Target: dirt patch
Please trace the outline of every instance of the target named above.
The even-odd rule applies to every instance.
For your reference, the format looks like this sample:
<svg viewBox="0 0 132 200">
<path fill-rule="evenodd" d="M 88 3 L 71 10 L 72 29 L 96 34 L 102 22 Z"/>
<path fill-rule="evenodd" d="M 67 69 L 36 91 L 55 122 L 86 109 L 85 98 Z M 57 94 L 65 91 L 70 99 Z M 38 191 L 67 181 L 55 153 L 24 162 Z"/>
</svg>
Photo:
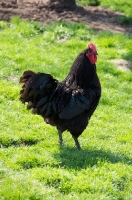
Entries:
<svg viewBox="0 0 132 200">
<path fill-rule="evenodd" d="M 77 22 L 81 22 L 99 31 L 100 30 L 107 30 L 115 33 L 119 33 L 132 34 L 132 26 L 126 26 L 122 24 L 121 23 L 118 19 L 122 14 L 118 12 L 114 12 L 104 8 L 98 6 L 94 7 L 93 6 L 83 7 L 77 6 L 75 10 L 61 9 L 55 10 L 54 7 L 48 6 L 45 7 L 42 3 L 49 0 L 1 0 L 0 5 L 0 20 L 10 20 L 11 17 L 15 16 L 19 16 L 20 18 L 32 20 L 36 20 L 41 22 L 47 24 L 54 21 L 60 21 Z"/>
<path fill-rule="evenodd" d="M 123 71 L 130 70 L 132 70 L 132 61 L 124 60 L 125 59 L 120 59 L 118 60 L 111 60 L 110 62 L 114 63 L 116 67 Z"/>
</svg>

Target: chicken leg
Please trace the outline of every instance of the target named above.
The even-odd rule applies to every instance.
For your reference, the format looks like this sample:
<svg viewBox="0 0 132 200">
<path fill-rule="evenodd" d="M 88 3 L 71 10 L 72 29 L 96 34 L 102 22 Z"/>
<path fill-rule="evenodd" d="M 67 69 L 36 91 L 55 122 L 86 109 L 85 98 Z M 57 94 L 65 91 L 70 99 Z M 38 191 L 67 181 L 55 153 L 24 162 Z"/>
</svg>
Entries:
<svg viewBox="0 0 132 200">
<path fill-rule="evenodd" d="M 58 141 L 62 147 L 63 144 L 62 133 L 62 132 L 58 129 L 59 140 Z M 81 150 L 80 144 L 78 140 L 78 138 L 77 138 L 73 136 L 72 136 L 75 142 L 75 144 L 78 150 Z"/>
<path fill-rule="evenodd" d="M 73 136 L 72 136 L 75 142 L 75 144 L 78 150 L 81 150 L 80 144 L 79 143 L 78 138 L 77 138 Z"/>
<path fill-rule="evenodd" d="M 59 140 L 58 141 L 62 147 L 63 144 L 62 133 L 62 132 L 58 129 Z"/>
</svg>

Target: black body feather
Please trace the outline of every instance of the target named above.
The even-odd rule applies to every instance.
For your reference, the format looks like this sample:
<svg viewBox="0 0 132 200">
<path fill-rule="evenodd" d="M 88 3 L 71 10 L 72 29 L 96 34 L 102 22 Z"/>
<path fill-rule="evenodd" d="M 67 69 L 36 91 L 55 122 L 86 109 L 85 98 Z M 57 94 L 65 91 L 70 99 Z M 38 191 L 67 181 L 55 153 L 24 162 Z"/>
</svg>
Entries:
<svg viewBox="0 0 132 200">
<path fill-rule="evenodd" d="M 67 130 L 71 133 L 74 138 L 78 138 L 82 133 L 88 124 L 88 122 L 96 108 L 99 102 L 101 95 L 101 87 L 99 79 L 96 72 L 96 68 L 95 64 L 91 64 L 89 60 L 86 56 L 87 49 L 80 53 L 74 62 L 69 73 L 65 79 L 61 82 L 53 78 L 50 74 L 40 73 L 35 73 L 31 71 L 25 71 L 20 79 L 20 83 L 23 83 L 22 89 L 20 92 L 20 99 L 23 103 L 28 102 L 27 109 L 34 109 L 36 113 L 42 116 L 46 122 L 57 127 L 60 132 Z"/>
</svg>

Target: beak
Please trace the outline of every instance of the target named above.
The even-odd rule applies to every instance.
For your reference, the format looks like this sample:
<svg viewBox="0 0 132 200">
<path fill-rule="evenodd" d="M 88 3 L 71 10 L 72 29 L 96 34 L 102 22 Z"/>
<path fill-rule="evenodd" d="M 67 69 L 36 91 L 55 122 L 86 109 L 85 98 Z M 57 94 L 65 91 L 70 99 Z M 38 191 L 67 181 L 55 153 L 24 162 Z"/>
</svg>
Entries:
<svg viewBox="0 0 132 200">
<path fill-rule="evenodd" d="M 98 53 L 96 52 L 94 52 L 94 55 L 98 55 Z"/>
</svg>

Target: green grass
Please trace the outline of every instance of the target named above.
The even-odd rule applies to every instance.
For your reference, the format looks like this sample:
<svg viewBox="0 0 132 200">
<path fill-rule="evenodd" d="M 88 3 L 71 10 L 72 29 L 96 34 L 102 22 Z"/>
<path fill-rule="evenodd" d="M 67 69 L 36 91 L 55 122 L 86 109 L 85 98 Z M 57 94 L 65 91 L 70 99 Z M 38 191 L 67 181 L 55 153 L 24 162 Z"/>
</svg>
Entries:
<svg viewBox="0 0 132 200">
<path fill-rule="evenodd" d="M 0 152 L 0 196 L 2 200 L 16 200 L 20 199 L 45 200 L 58 200 L 62 199 L 83 200 L 99 200 L 103 199 L 108 200 L 128 200 L 132 199 L 132 136 L 131 131 L 132 109 L 131 105 L 132 81 L 132 71 L 130 70 L 123 72 L 116 68 L 110 61 L 112 59 L 123 59 L 132 60 L 132 36 L 114 34 L 107 32 L 100 32 L 98 33 L 82 24 L 54 23 L 47 26 L 38 23 L 23 21 L 18 18 L 13 18 L 10 23 L 0 21 L 0 122 L 0 143 L 1 147 Z M 36 71 L 51 73 L 56 79 L 63 80 L 68 72 L 71 65 L 76 57 L 86 46 L 89 41 L 95 42 L 99 54 L 97 65 L 97 69 L 102 85 L 102 97 L 99 105 L 96 111 L 92 117 L 89 125 L 79 139 L 83 150 L 79 152 L 74 146 L 74 142 L 70 134 L 66 131 L 63 135 L 65 145 L 61 148 L 58 143 L 58 136 L 55 128 L 45 124 L 42 118 L 31 114 L 19 101 L 19 92 L 21 87 L 18 83 L 23 71 L 29 69 Z"/>
<path fill-rule="evenodd" d="M 127 2 L 126 2 L 123 0 L 110 0 L 112 1 L 108 0 L 78 0 L 76 1 L 78 5 L 91 6 L 99 6 L 107 8 L 110 10 L 117 11 L 125 15 L 118 18 L 118 20 L 124 24 L 127 25 L 132 25 L 132 11 L 131 7 L 132 5 L 131 0 L 127 0 Z"/>
</svg>

